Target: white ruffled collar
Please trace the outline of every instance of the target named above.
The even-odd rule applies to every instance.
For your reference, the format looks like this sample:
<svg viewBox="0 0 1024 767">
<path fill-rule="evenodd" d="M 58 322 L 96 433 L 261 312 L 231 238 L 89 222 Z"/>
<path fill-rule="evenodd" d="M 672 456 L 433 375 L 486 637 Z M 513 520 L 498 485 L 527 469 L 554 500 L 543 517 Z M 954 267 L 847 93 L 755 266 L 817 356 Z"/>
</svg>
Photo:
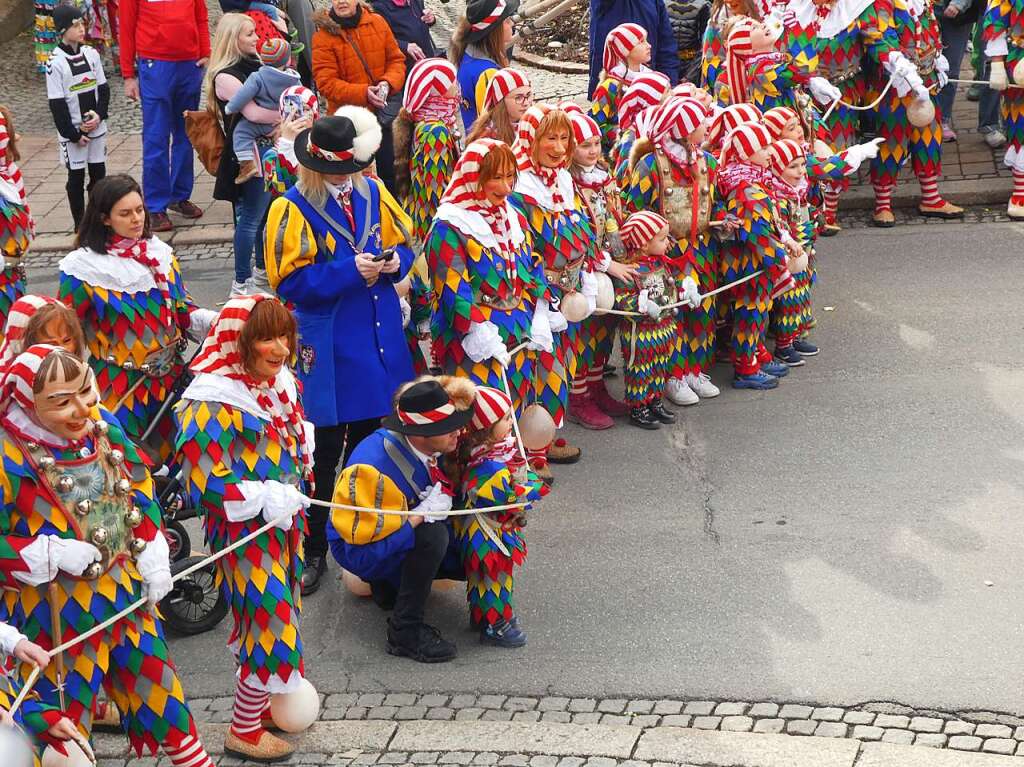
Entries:
<svg viewBox="0 0 1024 767">
<path fill-rule="evenodd" d="M 561 207 L 555 208 L 553 200 L 553 190 L 545 184 L 541 178 L 531 170 L 521 171 L 518 176 L 514 191 L 529 197 L 536 201 L 539 206 L 549 211 L 570 211 L 575 209 L 575 192 L 572 177 L 568 170 L 563 168 L 558 170 L 556 178 L 556 184 L 564 202 Z"/>
<path fill-rule="evenodd" d="M 19 431 L 26 437 L 40 443 L 54 446 L 58 448 L 70 445 L 70 441 L 53 433 L 35 422 L 19 404 L 14 403 L 5 414 L 5 418 Z"/>
<path fill-rule="evenodd" d="M 821 22 L 817 31 L 817 37 L 832 38 L 848 28 L 851 23 L 859 17 L 862 12 L 872 4 L 873 0 L 835 0 L 828 15 Z M 808 28 L 815 23 L 817 16 L 817 7 L 812 0 L 790 0 L 788 8 L 795 14 L 801 27 Z"/>
<path fill-rule="evenodd" d="M 196 401 L 215 402 L 237 408 L 265 421 L 271 421 L 271 415 L 257 401 L 249 387 L 241 381 L 210 373 L 198 373 L 183 393 L 182 399 Z M 294 376 L 289 369 L 285 368 L 279 374 L 282 378 L 286 392 L 291 400 L 295 401 L 297 394 Z"/>
<path fill-rule="evenodd" d="M 486 248 L 498 249 L 499 245 L 497 238 L 483 215 L 478 212 L 448 202 L 440 204 L 435 215 L 435 220 L 443 221 L 456 229 L 464 235 L 474 239 Z M 513 246 L 518 249 L 525 237 L 515 208 L 506 200 L 506 215 L 509 226 L 510 235 Z"/>
<path fill-rule="evenodd" d="M 100 254 L 87 247 L 83 247 L 71 252 L 58 263 L 60 271 L 90 285 L 105 289 L 128 293 L 147 292 L 157 287 L 153 274 L 148 266 L 133 260 L 109 254 Z M 158 262 L 161 272 L 170 280 L 172 271 L 173 249 L 154 234 L 147 242 L 147 255 L 154 257 Z"/>
</svg>

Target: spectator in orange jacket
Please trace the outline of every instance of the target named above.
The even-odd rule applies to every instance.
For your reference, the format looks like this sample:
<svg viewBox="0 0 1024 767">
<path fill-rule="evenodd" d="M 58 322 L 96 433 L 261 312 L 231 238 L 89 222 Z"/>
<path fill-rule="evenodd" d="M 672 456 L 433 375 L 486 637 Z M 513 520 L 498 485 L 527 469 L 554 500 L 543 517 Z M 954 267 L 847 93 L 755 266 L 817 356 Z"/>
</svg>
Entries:
<svg viewBox="0 0 1024 767">
<path fill-rule="evenodd" d="M 375 160 L 378 175 L 390 191 L 394 194 L 394 154 L 391 123 L 396 115 L 406 73 L 405 57 L 385 19 L 357 0 L 331 0 L 331 10 L 318 12 L 315 17 L 317 29 L 313 37 L 313 73 L 317 88 L 327 99 L 330 113 L 343 105 L 355 105 L 368 108 L 375 113 L 382 127 L 383 139 Z M 386 108 L 390 96 L 395 109 Z"/>
</svg>

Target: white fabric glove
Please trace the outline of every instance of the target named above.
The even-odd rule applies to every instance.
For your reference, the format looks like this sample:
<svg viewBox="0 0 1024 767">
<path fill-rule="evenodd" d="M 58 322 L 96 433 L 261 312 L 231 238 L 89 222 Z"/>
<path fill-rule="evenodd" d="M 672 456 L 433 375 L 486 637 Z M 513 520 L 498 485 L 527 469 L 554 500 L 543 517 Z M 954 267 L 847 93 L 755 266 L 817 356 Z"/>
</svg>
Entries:
<svg viewBox="0 0 1024 767">
<path fill-rule="evenodd" d="M 916 99 L 920 101 L 931 101 L 931 92 L 922 84 L 919 86 L 915 86 L 913 89 Z"/>
<path fill-rule="evenodd" d="M 985 56 L 990 58 L 1000 56 L 1004 57 L 1008 55 L 1009 51 L 1008 52 L 1007 34 L 1004 32 L 987 43 L 984 52 Z"/>
<path fill-rule="evenodd" d="M 425 522 L 431 523 L 444 520 L 452 507 L 452 497 L 443 491 L 441 483 L 437 482 L 431 487 L 423 491 L 420 495 L 420 502 L 414 510 L 423 517 Z"/>
<path fill-rule="evenodd" d="M 581 292 L 587 301 L 588 309 L 588 317 L 596 310 L 596 302 L 598 291 L 598 285 L 596 275 L 591 272 L 583 271 L 581 274 Z"/>
<path fill-rule="evenodd" d="M 989 87 L 997 91 L 1003 91 L 1007 90 L 1009 83 L 1007 73 L 1004 62 L 1000 61 L 992 61 L 990 71 Z"/>
<path fill-rule="evenodd" d="M 210 328 L 219 314 L 213 310 L 198 308 L 193 310 L 189 317 L 189 333 L 196 341 L 200 343 L 207 337 Z"/>
<path fill-rule="evenodd" d="M 698 285 L 692 277 L 684 277 L 681 287 L 683 293 L 682 298 L 691 308 L 697 308 L 700 304 L 700 293 Z"/>
<path fill-rule="evenodd" d="M 943 54 L 938 54 L 935 60 L 935 67 L 938 84 L 940 89 L 945 87 L 949 80 L 949 75 L 948 75 L 950 66 L 948 61 Z"/>
<path fill-rule="evenodd" d="M 89 565 L 101 559 L 100 551 L 90 543 L 74 539 L 65 539 L 52 535 L 40 535 L 21 551 L 21 557 L 29 568 L 28 572 L 15 572 L 14 576 L 24 583 L 35 586 L 51 581 L 62 571 L 74 576 L 81 576 Z"/>
<path fill-rule="evenodd" d="M 170 570 L 169 549 L 166 538 L 162 532 L 158 532 L 154 539 L 148 542 L 145 548 L 136 560 L 136 567 L 144 582 L 144 593 L 150 606 L 154 606 L 170 592 L 173 586 Z"/>
<path fill-rule="evenodd" d="M 280 482 L 269 480 L 263 483 L 265 489 L 264 493 L 262 514 L 267 523 L 273 522 L 278 529 L 289 530 L 292 526 L 294 517 L 300 508 L 307 508 L 310 504 L 310 499 L 304 495 L 294 486 Z"/>
<path fill-rule="evenodd" d="M 810 79 L 808 86 L 814 100 L 821 104 L 829 104 L 841 98 L 842 94 L 840 90 L 823 77 L 815 76 Z"/>
<path fill-rule="evenodd" d="M 610 252 L 606 250 L 602 250 L 600 253 L 601 260 L 595 265 L 597 271 L 604 273 L 606 273 L 612 261 L 612 256 Z"/>
<path fill-rule="evenodd" d="M 851 167 L 847 175 L 851 174 L 857 170 L 864 160 L 875 158 L 878 153 L 880 144 L 885 142 L 885 138 L 879 137 L 867 142 L 852 146 L 842 153 L 842 157 Z"/>
<path fill-rule="evenodd" d="M 503 341 L 497 326 L 488 321 L 480 323 L 471 323 L 470 330 L 462 340 L 462 345 L 468 356 L 475 362 L 481 362 L 486 359 L 495 359 L 503 366 L 507 366 L 511 360 L 508 350 Z"/>
<path fill-rule="evenodd" d="M 403 328 L 407 328 L 411 319 L 412 310 L 410 304 L 404 297 L 400 297 L 400 307 L 402 318 L 402 324 Z"/>
<path fill-rule="evenodd" d="M 659 304 L 654 301 L 648 300 L 646 306 L 646 313 L 652 320 L 656 321 L 660 319 L 663 309 Z"/>
<path fill-rule="evenodd" d="M 9 656 L 13 654 L 16 647 L 20 641 L 28 638 L 14 627 L 1 621 L 0 623 L 0 652 L 4 655 Z"/>
<path fill-rule="evenodd" d="M 552 333 L 564 331 L 568 328 L 568 322 L 558 309 L 549 305 L 548 314 L 549 323 Z"/>
<path fill-rule="evenodd" d="M 923 83 L 914 64 L 910 61 L 899 51 L 893 51 L 889 55 L 884 65 L 885 69 L 893 76 L 893 87 L 901 98 L 920 87 L 923 87 Z"/>
<path fill-rule="evenodd" d="M 540 299 L 535 307 L 532 320 L 528 348 L 535 351 L 552 352 L 553 348 L 553 335 L 549 315 L 550 311 L 546 299 Z"/>
</svg>

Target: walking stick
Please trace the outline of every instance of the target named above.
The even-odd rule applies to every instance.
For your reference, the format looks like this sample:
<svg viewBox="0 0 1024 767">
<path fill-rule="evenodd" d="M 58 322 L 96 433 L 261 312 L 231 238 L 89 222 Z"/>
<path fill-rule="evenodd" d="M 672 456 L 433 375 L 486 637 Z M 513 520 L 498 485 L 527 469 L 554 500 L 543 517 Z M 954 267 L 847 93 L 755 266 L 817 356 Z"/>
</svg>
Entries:
<svg viewBox="0 0 1024 767">
<path fill-rule="evenodd" d="M 59 591 L 56 581 L 51 581 L 48 588 L 48 593 L 51 618 L 51 627 L 52 637 L 55 643 L 59 643 L 62 636 L 60 610 L 58 603 Z M 57 689 L 60 708 L 62 712 L 66 711 L 64 688 L 66 673 L 63 651 L 55 653 Z"/>
</svg>

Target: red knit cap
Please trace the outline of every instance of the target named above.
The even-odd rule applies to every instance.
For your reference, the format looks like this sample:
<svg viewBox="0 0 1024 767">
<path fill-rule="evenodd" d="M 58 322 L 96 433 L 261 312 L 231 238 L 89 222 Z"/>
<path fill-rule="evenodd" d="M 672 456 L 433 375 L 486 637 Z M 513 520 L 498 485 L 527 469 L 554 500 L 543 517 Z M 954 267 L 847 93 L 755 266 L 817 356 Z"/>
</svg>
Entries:
<svg viewBox="0 0 1024 767">
<path fill-rule="evenodd" d="M 763 115 L 763 121 L 774 139 L 779 140 L 786 125 L 792 120 L 800 118 L 795 110 L 789 107 L 782 106 L 773 108 L 766 111 Z"/>
<path fill-rule="evenodd" d="M 752 122 L 756 123 L 762 121 L 762 114 L 758 108 L 750 104 L 734 104 L 721 111 L 712 122 L 707 135 L 708 146 L 715 147 L 720 144 L 725 134 L 742 124 Z"/>
<path fill-rule="evenodd" d="M 793 161 L 803 156 L 804 152 L 800 144 L 796 141 L 789 139 L 785 139 L 774 142 L 770 147 L 772 169 L 775 173 L 780 175 Z"/>
<path fill-rule="evenodd" d="M 634 23 L 626 23 L 613 28 L 607 36 L 603 53 L 603 68 L 606 75 L 611 75 L 614 68 L 625 61 L 631 51 L 647 39 L 647 31 L 639 25 Z"/>
<path fill-rule="evenodd" d="M 497 423 L 512 410 L 512 401 L 506 393 L 495 388 L 483 386 L 476 386 L 476 393 L 473 403 L 473 413 L 470 423 L 475 430 L 482 430 L 490 427 Z"/>
<path fill-rule="evenodd" d="M 635 79 L 624 92 L 619 101 L 618 112 L 618 118 L 620 130 L 631 128 L 637 115 L 642 109 L 659 104 L 670 89 L 671 85 L 667 77 L 657 72 L 646 72 Z"/>
<path fill-rule="evenodd" d="M 635 251 L 643 248 L 661 231 L 669 225 L 667 220 L 660 215 L 651 211 L 640 211 L 629 216 L 623 224 L 620 231 L 623 242 L 627 248 Z"/>
<path fill-rule="evenodd" d="M 531 83 L 527 74 L 521 70 L 509 67 L 499 70 L 491 80 L 486 90 L 484 98 L 484 105 L 486 109 L 491 109 L 503 100 L 514 90 L 530 86 Z"/>
</svg>

